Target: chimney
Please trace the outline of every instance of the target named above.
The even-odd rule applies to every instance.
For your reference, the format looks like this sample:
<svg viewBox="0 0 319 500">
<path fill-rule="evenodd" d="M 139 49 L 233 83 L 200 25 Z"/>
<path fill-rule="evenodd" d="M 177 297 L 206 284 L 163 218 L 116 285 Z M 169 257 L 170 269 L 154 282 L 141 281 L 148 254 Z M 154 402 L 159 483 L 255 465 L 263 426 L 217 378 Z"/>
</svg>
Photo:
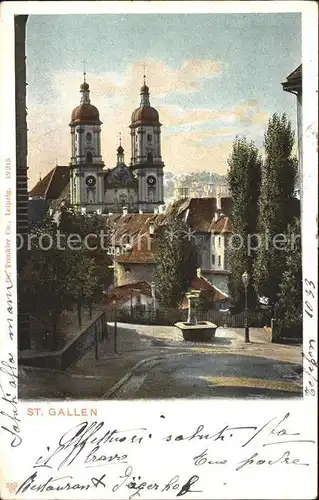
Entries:
<svg viewBox="0 0 319 500">
<path fill-rule="evenodd" d="M 109 216 L 113 215 L 113 212 L 109 211 L 108 214 Z"/>
<path fill-rule="evenodd" d="M 159 208 L 158 207 L 154 207 L 154 214 L 158 214 L 159 212 Z"/>
<path fill-rule="evenodd" d="M 149 225 L 149 232 L 150 238 L 153 238 L 155 231 L 155 227 L 153 222 L 152 221 Z"/>
<path fill-rule="evenodd" d="M 197 277 L 199 278 L 203 277 L 201 275 L 201 268 L 197 268 Z"/>
<path fill-rule="evenodd" d="M 214 221 L 217 222 L 219 218 L 219 214 L 218 210 L 216 210 L 214 216 Z"/>
<path fill-rule="evenodd" d="M 102 214 L 102 210 L 101 209 L 97 209 L 97 215 L 101 215 Z"/>
<path fill-rule="evenodd" d="M 128 213 L 128 208 L 127 207 L 123 207 L 123 216 L 127 215 Z"/>
<path fill-rule="evenodd" d="M 165 211 L 165 205 L 160 205 L 159 208 L 159 214 L 163 214 Z"/>
<path fill-rule="evenodd" d="M 86 207 L 81 207 L 81 214 L 84 215 L 86 214 Z"/>
<path fill-rule="evenodd" d="M 143 210 L 141 209 L 139 209 L 139 214 L 143 214 Z"/>
</svg>

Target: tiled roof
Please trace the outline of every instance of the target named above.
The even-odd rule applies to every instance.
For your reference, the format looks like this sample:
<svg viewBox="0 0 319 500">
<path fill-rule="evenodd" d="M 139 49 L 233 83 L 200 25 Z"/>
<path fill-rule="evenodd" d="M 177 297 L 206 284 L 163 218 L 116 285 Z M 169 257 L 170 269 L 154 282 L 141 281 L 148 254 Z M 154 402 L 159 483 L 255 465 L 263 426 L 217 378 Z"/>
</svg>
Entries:
<svg viewBox="0 0 319 500">
<path fill-rule="evenodd" d="M 42 179 L 37 183 L 29 193 L 29 197 L 34 198 L 39 198 L 46 199 L 50 200 L 59 198 L 62 192 L 69 183 L 69 166 L 56 166 Z"/>
<path fill-rule="evenodd" d="M 300 64 L 292 73 L 287 76 L 287 80 L 290 80 L 298 78 L 301 79 L 302 77 L 302 64 Z"/>
<path fill-rule="evenodd" d="M 141 294 L 149 296 L 151 299 L 152 295 L 151 290 L 151 285 L 145 281 L 133 283 L 115 287 L 107 293 L 106 300 L 107 305 L 115 301 L 117 305 L 125 302 L 133 296 L 137 296 Z M 155 294 L 158 295 L 155 290 Z"/>
<path fill-rule="evenodd" d="M 190 226 L 192 231 L 201 232 L 210 232 L 210 227 L 214 218 L 217 207 L 216 198 L 192 198 L 187 200 L 179 200 L 170 206 L 170 213 L 175 212 L 179 214 L 188 212 L 187 222 Z M 221 197 L 221 212 L 229 217 L 231 208 L 231 198 L 225 198 Z"/>
<path fill-rule="evenodd" d="M 192 280 L 189 289 L 192 290 L 198 290 L 205 293 L 205 296 L 211 296 L 212 302 L 223 300 L 227 300 L 228 296 L 218 289 L 212 284 L 208 280 L 201 276 L 201 277 L 196 276 Z M 188 301 L 186 295 L 182 304 L 182 309 L 188 308 Z"/>
<path fill-rule="evenodd" d="M 300 65 L 300 66 L 293 71 L 293 72 L 288 75 L 286 81 L 282 82 L 283 89 L 288 92 L 293 91 L 297 91 L 298 92 L 302 90 L 302 65 Z"/>
<path fill-rule="evenodd" d="M 231 226 L 228 216 L 223 216 L 215 223 L 214 218 L 216 210 L 216 198 L 211 198 L 179 200 L 170 206 L 165 214 L 139 214 L 133 213 L 125 215 L 114 214 L 107 217 L 113 229 L 112 246 L 118 245 L 121 246 L 126 243 L 132 243 L 132 248 L 128 253 L 117 256 L 116 260 L 120 263 L 154 263 L 154 241 L 150 237 L 150 224 L 154 224 L 154 229 L 159 225 L 166 223 L 171 215 L 175 213 L 180 215 L 184 214 L 186 220 L 192 231 L 201 232 L 209 232 L 213 230 L 216 232 L 231 232 Z M 230 209 L 229 198 L 222 198 L 221 203 L 223 214 L 229 213 Z M 125 242 L 125 236 L 130 236 L 129 240 Z"/>
<path fill-rule="evenodd" d="M 127 254 L 120 255 L 116 257 L 116 261 L 121 264 L 129 263 L 132 264 L 154 264 L 155 262 L 154 255 L 153 251 L 147 248 L 147 244 L 142 243 L 139 247 L 137 245 L 133 246 L 132 250 Z"/>
<path fill-rule="evenodd" d="M 117 245 L 122 246 L 126 243 L 125 237 L 129 235 L 129 239 L 127 242 L 132 244 L 132 249 L 126 254 L 122 254 L 116 257 L 117 262 L 122 263 L 154 263 L 153 249 L 154 245 L 152 238 L 150 236 L 150 225 L 154 223 L 154 228 L 165 221 L 166 215 L 162 214 L 152 214 L 146 213 L 140 214 L 132 213 L 134 214 L 120 215 L 116 214 L 109 216 L 110 223 L 113 228 L 112 241 L 112 245 Z"/>
<path fill-rule="evenodd" d="M 232 226 L 229 217 L 225 216 L 221 216 L 217 221 L 213 220 L 209 229 L 213 232 L 223 234 L 232 232 Z"/>
</svg>

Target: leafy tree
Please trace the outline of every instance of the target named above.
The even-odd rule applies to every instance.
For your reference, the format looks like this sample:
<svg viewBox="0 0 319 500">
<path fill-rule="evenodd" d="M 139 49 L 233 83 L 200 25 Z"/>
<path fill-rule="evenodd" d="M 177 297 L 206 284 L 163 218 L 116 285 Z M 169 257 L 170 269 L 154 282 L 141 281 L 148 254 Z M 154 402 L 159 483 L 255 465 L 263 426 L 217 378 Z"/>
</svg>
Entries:
<svg viewBox="0 0 319 500">
<path fill-rule="evenodd" d="M 278 300 L 278 318 L 281 322 L 282 326 L 290 328 L 300 332 L 302 329 L 302 265 L 301 246 L 300 219 L 296 219 L 288 228 L 288 248 L 285 257 L 285 269 L 282 275 L 279 287 Z"/>
<path fill-rule="evenodd" d="M 287 119 L 285 114 L 281 116 L 274 114 L 269 121 L 264 141 L 265 153 L 265 161 L 263 166 L 259 208 L 259 219 L 258 226 L 261 239 L 254 268 L 254 278 L 259 295 L 268 297 L 272 306 L 278 301 L 279 287 L 286 264 L 284 236 L 278 236 L 286 234 L 288 226 L 297 214 L 297 204 L 294 196 L 297 167 L 297 159 L 292 156 L 294 141 L 294 133 L 291 128 L 291 124 Z"/>
<path fill-rule="evenodd" d="M 75 265 L 74 264 L 72 275 L 69 276 L 67 285 L 69 292 L 76 304 L 77 308 L 79 326 L 82 327 L 82 309 L 84 305 L 91 305 L 97 284 L 97 278 L 95 270 L 94 259 L 86 256 L 84 252 L 81 251 L 78 256 Z"/>
<path fill-rule="evenodd" d="M 197 304 L 197 311 L 198 315 L 200 318 L 203 316 L 209 311 L 213 309 L 215 293 L 212 293 L 212 290 L 202 290 L 199 296 Z"/>
<path fill-rule="evenodd" d="M 189 288 L 191 280 L 196 274 L 197 263 L 196 248 L 188 236 L 189 227 L 181 216 L 173 215 L 167 223 L 157 228 L 154 235 L 155 241 L 155 261 L 157 265 L 156 274 L 156 287 L 161 297 L 163 305 L 168 308 L 178 308 L 181 304 L 185 294 Z"/>
<path fill-rule="evenodd" d="M 24 300 L 32 316 L 36 318 L 48 316 L 52 325 L 51 346 L 54 349 L 56 345 L 56 334 L 58 321 L 63 310 L 68 309 L 72 303 L 72 296 L 69 290 L 67 278 L 69 272 L 74 267 L 75 257 L 70 251 L 62 251 L 57 248 L 57 225 L 47 217 L 40 226 L 34 227 L 31 233 L 32 239 L 32 247 L 28 251 L 24 269 L 19 278 L 22 284 L 21 288 L 24 295 Z"/>
<path fill-rule="evenodd" d="M 88 305 L 90 317 L 92 317 L 92 308 L 93 302 L 98 302 L 101 298 L 104 291 L 112 283 L 112 273 L 109 267 L 111 263 L 111 258 L 105 250 L 110 243 L 110 229 L 104 217 L 95 213 L 87 215 L 79 213 L 71 209 L 61 211 L 60 228 L 69 237 L 73 234 L 79 235 L 82 241 L 80 253 L 74 275 L 71 280 L 75 303 L 77 304 L 79 326 L 81 326 L 82 320 L 82 309 L 84 305 Z"/>
<path fill-rule="evenodd" d="M 96 215 L 88 216 L 78 214 L 68 210 L 63 210 L 58 224 L 48 216 L 39 224 L 32 228 L 32 247 L 27 253 L 26 265 L 20 278 L 25 299 L 28 303 L 29 310 L 35 318 L 43 316 L 50 316 L 52 328 L 52 349 L 56 344 L 56 336 L 58 321 L 62 312 L 76 304 L 78 313 L 79 326 L 82 322 L 82 309 L 84 305 L 89 305 L 91 315 L 93 301 L 97 301 L 101 298 L 102 293 L 112 280 L 112 275 L 109 268 L 110 258 L 106 250 L 109 240 L 109 229 L 106 225 L 104 218 Z"/>
<path fill-rule="evenodd" d="M 253 142 L 244 138 L 236 138 L 233 144 L 232 152 L 228 160 L 229 169 L 228 172 L 228 181 L 232 199 L 232 206 L 231 217 L 234 235 L 229 250 L 229 260 L 232 273 L 229 284 L 233 305 L 239 309 L 243 308 L 244 300 L 244 290 L 242 282 L 242 275 L 246 270 L 251 276 L 255 254 L 255 250 L 257 241 L 256 237 L 256 233 L 258 213 L 258 203 L 260 191 L 261 167 L 262 161 L 258 151 Z M 248 289 L 248 299 L 250 308 L 256 304 L 256 297 L 251 279 Z"/>
</svg>

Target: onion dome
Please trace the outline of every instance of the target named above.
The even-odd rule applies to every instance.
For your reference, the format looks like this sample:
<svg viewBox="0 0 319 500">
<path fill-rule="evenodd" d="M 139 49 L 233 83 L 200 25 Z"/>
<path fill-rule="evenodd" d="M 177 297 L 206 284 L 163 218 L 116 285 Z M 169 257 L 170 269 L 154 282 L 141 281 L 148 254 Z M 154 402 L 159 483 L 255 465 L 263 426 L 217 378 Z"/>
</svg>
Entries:
<svg viewBox="0 0 319 500">
<path fill-rule="evenodd" d="M 120 155 L 124 153 L 124 150 L 122 146 L 120 145 L 117 149 L 117 153 Z"/>
<path fill-rule="evenodd" d="M 134 110 L 132 114 L 131 121 L 131 127 L 135 127 L 141 125 L 155 125 L 160 126 L 159 119 L 159 115 L 158 111 L 154 108 L 150 106 L 149 93 L 149 88 L 146 84 L 144 79 L 144 85 L 142 86 L 140 91 L 141 99 L 140 107 Z"/>
<path fill-rule="evenodd" d="M 89 91 L 89 84 L 85 81 L 81 84 L 80 89 L 80 91 Z"/>
<path fill-rule="evenodd" d="M 89 85 L 84 78 L 84 81 L 80 87 L 81 98 L 80 105 L 75 108 L 72 112 L 71 117 L 70 126 L 85 124 L 89 125 L 94 124 L 100 125 L 101 123 L 98 110 L 95 106 L 91 104 L 89 96 L 90 90 L 89 91 Z"/>
<path fill-rule="evenodd" d="M 75 108 L 72 112 L 70 125 L 85 124 L 102 124 L 99 117 L 99 113 L 98 109 L 94 106 L 90 104 L 81 104 Z"/>
<path fill-rule="evenodd" d="M 156 109 L 151 107 L 140 107 L 135 110 L 132 114 L 131 122 L 131 126 L 144 125 L 159 125 L 159 115 Z"/>
<path fill-rule="evenodd" d="M 149 94 L 149 88 L 146 84 L 145 81 L 142 87 L 141 86 L 140 94 Z"/>
<path fill-rule="evenodd" d="M 117 149 L 117 165 L 121 165 L 124 164 L 124 148 L 122 147 L 121 140 L 121 133 L 120 136 L 120 143 L 118 148 Z"/>
</svg>

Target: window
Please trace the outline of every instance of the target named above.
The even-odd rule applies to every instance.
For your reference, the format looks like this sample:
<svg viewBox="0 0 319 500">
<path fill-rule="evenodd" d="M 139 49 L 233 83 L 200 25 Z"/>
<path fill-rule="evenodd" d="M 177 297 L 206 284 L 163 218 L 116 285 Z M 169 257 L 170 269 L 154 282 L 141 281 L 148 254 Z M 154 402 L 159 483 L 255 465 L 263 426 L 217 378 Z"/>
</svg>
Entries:
<svg viewBox="0 0 319 500">
<path fill-rule="evenodd" d="M 148 153 L 147 156 L 147 161 L 149 162 L 153 162 L 153 154 L 152 153 Z"/>
<path fill-rule="evenodd" d="M 218 245 L 220 248 L 221 244 L 221 238 L 219 235 L 218 240 Z"/>
<path fill-rule="evenodd" d="M 218 266 L 221 266 L 221 257 L 219 254 L 218 259 Z"/>
<path fill-rule="evenodd" d="M 88 132 L 86 135 L 86 138 L 88 142 L 91 142 L 92 140 L 92 133 Z"/>
<path fill-rule="evenodd" d="M 87 162 L 88 164 L 92 164 L 93 160 L 93 156 L 91 152 L 87 152 L 86 157 Z"/>
<path fill-rule="evenodd" d="M 147 136 L 147 141 L 150 142 L 152 141 L 152 136 L 153 135 L 149 134 Z"/>
<path fill-rule="evenodd" d="M 155 189 L 153 188 L 148 188 L 148 202 L 154 202 L 155 200 Z"/>
<path fill-rule="evenodd" d="M 215 254 L 212 254 L 212 265 L 215 265 Z"/>
<path fill-rule="evenodd" d="M 127 205 L 128 200 L 126 195 L 127 194 L 121 193 L 119 197 L 119 202 L 121 206 L 123 206 Z"/>
</svg>

